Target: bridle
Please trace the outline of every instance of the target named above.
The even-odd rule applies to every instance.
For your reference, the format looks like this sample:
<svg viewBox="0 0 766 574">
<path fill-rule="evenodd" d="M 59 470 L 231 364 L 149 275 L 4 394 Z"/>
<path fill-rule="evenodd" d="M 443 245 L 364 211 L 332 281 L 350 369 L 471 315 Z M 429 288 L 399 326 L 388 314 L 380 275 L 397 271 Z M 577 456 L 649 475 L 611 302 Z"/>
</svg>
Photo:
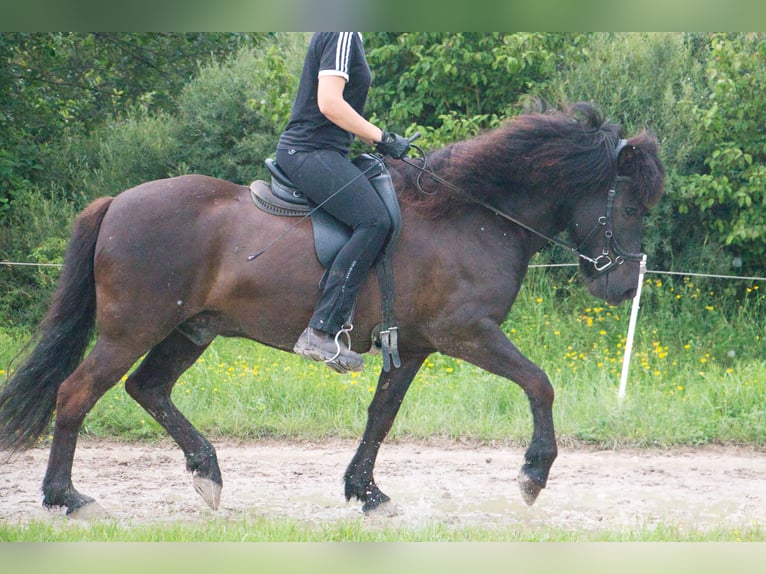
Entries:
<svg viewBox="0 0 766 574">
<path fill-rule="evenodd" d="M 590 278 L 594 278 L 610 271 L 613 267 L 621 265 L 626 261 L 641 262 L 644 257 L 644 253 L 635 253 L 625 250 L 616 239 L 612 223 L 612 219 L 618 186 L 620 182 L 631 182 L 631 178 L 624 176 L 616 176 L 614 183 L 608 191 L 606 207 L 604 216 L 599 217 L 593 229 L 579 245 L 574 248 L 578 256 L 593 265 L 595 272 Z M 603 227 L 604 245 L 598 257 L 592 258 L 582 253 L 582 248 L 592 235 Z"/>
<path fill-rule="evenodd" d="M 485 201 L 475 198 L 464 192 L 450 182 L 438 176 L 426 167 L 425 154 L 419 147 L 412 145 L 422 155 L 423 167 L 405 159 L 401 160 L 407 164 L 432 178 L 438 183 L 445 186 L 471 202 L 486 208 L 497 215 L 550 242 L 575 253 L 581 259 L 593 265 L 595 273 L 590 276 L 591 279 L 603 274 L 608 273 L 615 267 L 621 265 L 627 261 L 636 262 L 643 261 L 644 253 L 635 253 L 625 250 L 616 239 L 613 227 L 614 206 L 620 182 L 631 182 L 632 178 L 617 174 L 608 192 L 604 215 L 598 218 L 592 229 L 578 245 L 574 243 L 558 237 L 548 235 L 537 230 L 523 222 L 513 215 L 505 212 Z M 604 244 L 599 255 L 594 258 L 583 252 L 584 247 L 599 230 L 603 230 Z M 615 148 L 615 157 L 618 157 L 620 152 L 627 144 L 627 140 L 621 138 Z M 417 186 L 422 190 L 419 177 Z"/>
</svg>

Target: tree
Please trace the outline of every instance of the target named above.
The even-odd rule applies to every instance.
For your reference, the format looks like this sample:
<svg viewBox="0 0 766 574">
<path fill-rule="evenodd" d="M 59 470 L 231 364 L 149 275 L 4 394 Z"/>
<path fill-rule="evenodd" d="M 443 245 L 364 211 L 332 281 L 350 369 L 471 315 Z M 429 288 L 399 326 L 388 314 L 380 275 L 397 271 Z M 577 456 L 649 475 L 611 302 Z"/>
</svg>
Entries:
<svg viewBox="0 0 766 574">
<path fill-rule="evenodd" d="M 65 134 L 86 134 L 106 121 L 129 114 L 131 109 L 140 106 L 151 112 L 172 110 L 177 92 L 197 74 L 201 63 L 236 52 L 240 47 L 257 45 L 270 38 L 270 34 L 213 33 L 4 33 L 0 35 L 0 219 L 23 188 L 46 177 L 43 167 L 47 147 Z"/>
<path fill-rule="evenodd" d="M 241 50 L 271 43 L 272 34 L 138 34 L 0 33 L 0 260 L 51 263 L 61 262 L 73 216 L 95 195 L 114 194 L 127 185 L 183 170 L 176 115 L 179 94 L 210 61 L 224 61 Z M 33 324 L 39 319 L 58 270 L 54 268 L 0 267 L 0 315 L 3 323 Z M 245 97 L 244 106 L 253 105 Z"/>
</svg>

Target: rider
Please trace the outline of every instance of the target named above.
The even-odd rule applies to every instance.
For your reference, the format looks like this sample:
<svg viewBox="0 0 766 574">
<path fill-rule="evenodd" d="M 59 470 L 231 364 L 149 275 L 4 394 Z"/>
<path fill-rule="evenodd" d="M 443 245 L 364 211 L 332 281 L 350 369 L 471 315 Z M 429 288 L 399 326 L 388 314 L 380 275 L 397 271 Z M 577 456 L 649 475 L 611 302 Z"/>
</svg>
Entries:
<svg viewBox="0 0 766 574">
<path fill-rule="evenodd" d="M 364 52 L 361 34 L 357 32 L 321 32 L 313 34 L 305 59 L 297 93 L 288 123 L 278 142 L 276 156 L 277 163 L 309 199 L 352 229 L 352 235 L 333 262 L 309 325 L 300 336 L 294 347 L 296 353 L 311 359 L 324 361 L 339 372 L 363 370 L 363 358 L 345 345 L 338 333 L 351 328 L 348 324 L 358 291 L 389 234 L 391 223 L 385 206 L 367 179 L 349 158 L 349 148 L 355 136 L 376 147 L 379 152 L 397 159 L 405 158 L 410 146 L 406 137 L 384 131 L 362 117 L 372 76 Z"/>
</svg>

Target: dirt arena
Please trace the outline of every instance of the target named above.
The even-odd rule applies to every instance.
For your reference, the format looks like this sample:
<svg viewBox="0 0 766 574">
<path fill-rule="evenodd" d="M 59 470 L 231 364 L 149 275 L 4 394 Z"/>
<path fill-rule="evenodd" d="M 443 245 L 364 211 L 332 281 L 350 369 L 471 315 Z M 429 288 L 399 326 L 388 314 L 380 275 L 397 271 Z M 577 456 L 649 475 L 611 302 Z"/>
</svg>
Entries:
<svg viewBox="0 0 766 574">
<path fill-rule="evenodd" d="M 561 448 L 547 487 L 531 509 L 522 502 L 515 480 L 523 455 L 522 448 L 441 442 L 425 443 L 391 442 L 382 447 L 375 474 L 379 487 L 393 498 L 384 510 L 368 518 L 392 527 L 417 526 L 437 522 L 450 527 L 472 526 L 614 531 L 663 524 L 685 529 L 742 528 L 766 524 L 766 453 L 747 448 L 718 447 L 611 451 Z M 238 519 L 245 515 L 330 523 L 360 516 L 360 503 L 344 501 L 342 475 L 357 446 L 354 441 L 295 442 L 267 441 L 247 443 L 216 442 L 224 483 L 220 508 L 213 512 L 195 492 L 180 449 L 168 441 L 156 444 L 126 444 L 104 441 L 80 440 L 73 475 L 76 488 L 95 498 L 112 518 L 130 523 L 208 520 L 212 518 Z M 16 523 L 32 520 L 55 520 L 61 513 L 42 509 L 40 487 L 49 452 L 42 448 L 29 451 L 4 465 L 0 480 L 0 520 Z"/>
</svg>

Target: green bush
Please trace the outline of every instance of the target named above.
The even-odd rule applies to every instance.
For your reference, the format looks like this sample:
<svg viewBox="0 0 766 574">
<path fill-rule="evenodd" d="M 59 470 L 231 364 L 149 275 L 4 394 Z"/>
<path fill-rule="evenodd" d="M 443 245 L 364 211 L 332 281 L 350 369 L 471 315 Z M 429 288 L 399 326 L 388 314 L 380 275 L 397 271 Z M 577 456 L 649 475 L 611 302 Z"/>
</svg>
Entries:
<svg viewBox="0 0 766 574">
<path fill-rule="evenodd" d="M 14 206 L 9 212 L 6 225 L 0 227 L 0 260 L 27 263 L 41 263 L 47 266 L 0 265 L 0 324 L 7 326 L 14 325 L 33 325 L 41 319 L 47 307 L 47 302 L 59 274 L 59 267 L 46 264 L 57 264 L 62 262 L 71 224 L 80 207 L 65 199 L 60 186 L 52 185 L 48 190 L 34 186 L 21 192 L 14 202 Z"/>
<path fill-rule="evenodd" d="M 472 135 L 476 128 L 492 127 L 497 120 L 514 114 L 519 108 L 521 98 L 545 85 L 555 71 L 566 59 L 578 57 L 576 49 L 584 36 L 577 34 L 525 33 L 379 33 L 364 37 L 369 61 L 374 73 L 368 110 L 392 129 L 401 130 L 413 124 L 432 135 L 444 126 L 449 133 L 433 140 L 423 139 L 431 145 L 437 145 Z M 455 131 L 457 117 L 466 124 L 467 131 Z"/>
<path fill-rule="evenodd" d="M 77 213 L 96 197 L 116 194 L 141 182 L 192 172 L 197 172 L 245 183 L 263 176 L 263 158 L 273 154 L 278 136 L 287 120 L 307 39 L 305 34 L 275 35 L 272 43 L 262 48 L 243 48 L 229 59 L 202 67 L 196 80 L 191 81 L 177 98 L 177 112 L 150 111 L 144 104 L 136 104 L 124 119 L 105 123 L 88 134 L 63 133 L 58 141 L 40 149 L 47 183 L 14 185 L 13 204 L 6 202 L 0 206 L 4 226 L 0 227 L 0 259 L 21 262 L 61 262 L 71 226 Z M 3 324 L 16 323 L 31 325 L 38 321 L 44 310 L 59 268 L 2 266 L 0 278 L 0 318 Z M 0 160 L 0 176 L 4 174 Z"/>
<path fill-rule="evenodd" d="M 634 33 L 629 34 L 597 33 L 590 35 L 582 50 L 584 58 L 574 60 L 560 69 L 543 95 L 549 100 L 567 102 L 586 100 L 596 102 L 611 121 L 621 124 L 629 137 L 646 128 L 660 139 L 660 152 L 667 169 L 666 196 L 654 209 L 647 219 L 644 234 L 644 249 L 649 256 L 650 266 L 657 270 L 680 266 L 699 271 L 697 242 L 690 239 L 697 227 L 692 219 L 681 213 L 677 190 L 678 174 L 693 169 L 697 154 L 693 134 L 700 129 L 693 116 L 681 110 L 681 102 L 704 100 L 704 65 L 706 36 L 698 34 Z M 678 228 L 684 228 L 688 233 L 678 234 Z"/>
<path fill-rule="evenodd" d="M 258 50 L 242 50 L 231 60 L 213 64 L 201 70 L 200 76 L 186 86 L 178 99 L 178 122 L 177 143 L 184 152 L 183 171 L 203 173 L 240 183 L 248 183 L 256 177 L 266 177 L 262 159 L 273 155 L 279 135 L 286 124 L 294 96 L 305 49 L 305 36 L 278 36 L 274 44 L 267 48 Z"/>
<path fill-rule="evenodd" d="M 766 138 L 764 134 L 764 110 L 766 106 L 766 37 L 762 34 L 741 34 L 733 37 L 718 35 L 713 37 L 706 72 L 710 97 L 704 102 L 688 101 L 684 111 L 701 127 L 696 132 L 696 145 L 704 157 L 704 168 L 682 180 L 680 188 L 681 211 L 696 216 L 709 241 L 725 249 L 727 262 L 732 261 L 736 269 L 754 273 L 763 273 L 766 269 Z"/>
<path fill-rule="evenodd" d="M 700 59 L 699 39 L 697 35 L 657 33 L 598 33 L 590 35 L 582 50 L 583 58 L 573 60 L 560 69 L 543 95 L 549 100 L 569 102 L 581 100 L 593 101 L 602 108 L 609 119 L 622 125 L 630 135 L 643 128 L 652 131 L 661 140 L 663 159 L 673 166 L 685 166 L 694 150 L 688 134 L 695 129 L 694 118 L 679 113 L 679 102 L 704 98 L 704 72 Z"/>
<path fill-rule="evenodd" d="M 150 113 L 144 106 L 136 106 L 125 120 L 106 124 L 94 134 L 91 145 L 95 148 L 83 170 L 73 175 L 82 179 L 88 196 L 112 195 L 145 181 L 189 173 L 200 173 L 247 184 L 257 175 L 261 175 L 262 160 L 273 153 L 280 132 L 287 120 L 296 82 L 296 68 L 302 61 L 301 37 L 280 36 L 270 46 L 258 49 L 244 48 L 222 62 L 215 61 L 201 68 L 198 76 L 187 84 L 176 98 L 176 113 Z"/>
<path fill-rule="evenodd" d="M 146 181 L 168 177 L 176 167 L 183 150 L 177 138 L 178 127 L 174 118 L 163 113 L 152 115 L 135 113 L 123 121 L 105 125 L 95 133 L 93 144 L 96 146 L 93 169 L 83 170 L 74 175 L 82 181 L 85 194 L 91 199 L 103 195 L 117 195 L 122 191 Z"/>
</svg>

